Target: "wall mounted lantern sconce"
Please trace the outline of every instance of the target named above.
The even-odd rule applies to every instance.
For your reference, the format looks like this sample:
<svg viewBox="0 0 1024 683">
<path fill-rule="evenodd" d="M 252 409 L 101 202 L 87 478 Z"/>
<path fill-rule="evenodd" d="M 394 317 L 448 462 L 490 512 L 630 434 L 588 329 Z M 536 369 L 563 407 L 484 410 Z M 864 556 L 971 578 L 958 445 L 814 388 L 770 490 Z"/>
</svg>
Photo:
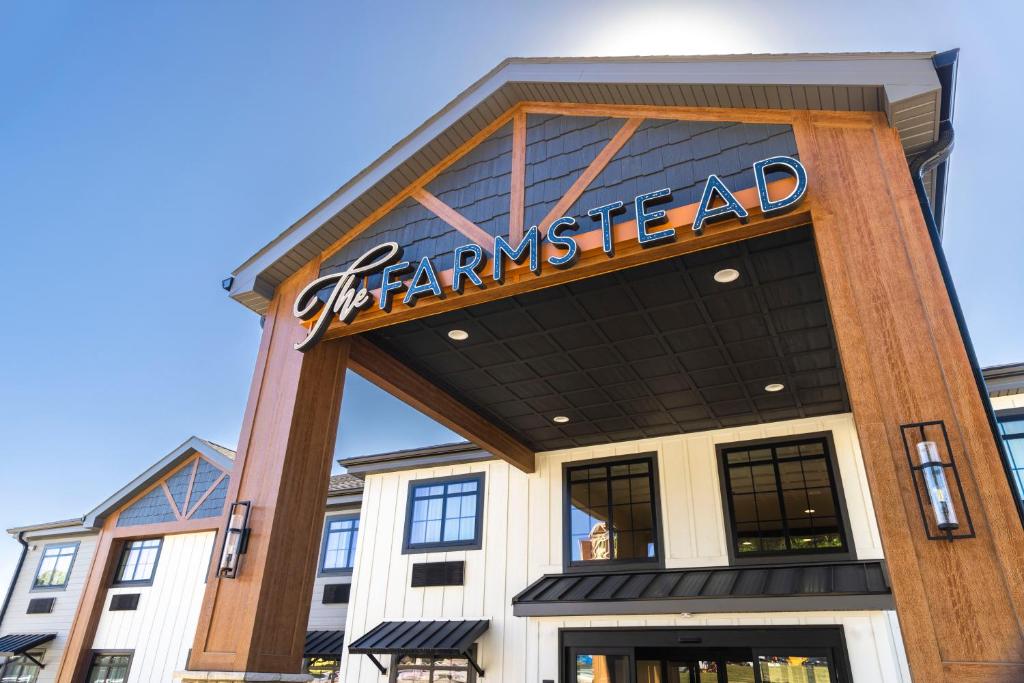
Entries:
<svg viewBox="0 0 1024 683">
<path fill-rule="evenodd" d="M 939 420 L 900 425 L 901 434 L 913 481 L 917 501 L 928 539 L 950 541 L 975 537 L 975 532 L 944 422 Z M 950 484 L 950 477 L 955 485 L 955 496 Z"/>
<path fill-rule="evenodd" d="M 246 552 L 250 532 L 249 523 L 249 517 L 251 509 L 251 501 L 239 501 L 232 504 L 229 511 L 228 520 L 224 538 L 222 553 L 218 569 L 218 577 L 223 578 L 236 578 L 238 573 L 240 558 Z"/>
</svg>

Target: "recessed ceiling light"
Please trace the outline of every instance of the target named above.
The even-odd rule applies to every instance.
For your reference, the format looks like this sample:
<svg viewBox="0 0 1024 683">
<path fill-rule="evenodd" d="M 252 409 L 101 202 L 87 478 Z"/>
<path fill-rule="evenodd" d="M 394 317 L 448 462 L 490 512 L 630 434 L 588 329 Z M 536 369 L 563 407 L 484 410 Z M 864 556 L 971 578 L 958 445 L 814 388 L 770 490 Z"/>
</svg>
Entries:
<svg viewBox="0 0 1024 683">
<path fill-rule="evenodd" d="M 816 512 L 817 511 L 813 508 L 809 508 L 802 511 L 806 514 L 812 514 Z"/>
<path fill-rule="evenodd" d="M 465 330 L 459 329 L 452 329 L 446 335 L 451 339 L 457 341 L 463 341 L 469 338 L 469 334 Z"/>
<path fill-rule="evenodd" d="M 770 383 L 765 386 L 764 390 L 768 392 L 773 392 L 771 393 L 782 391 L 785 387 L 782 383 Z"/>
<path fill-rule="evenodd" d="M 813 540 L 810 538 L 804 538 L 800 540 L 802 541 L 800 542 L 809 543 Z"/>
<path fill-rule="evenodd" d="M 571 419 L 568 417 L 563 415 L 553 416 L 552 421 L 560 424 L 568 423 Z"/>
<path fill-rule="evenodd" d="M 744 546 L 750 546 L 754 544 L 750 541 L 744 541 L 740 544 Z"/>
<path fill-rule="evenodd" d="M 714 274 L 714 281 L 721 283 L 730 283 L 736 280 L 741 276 L 738 270 L 731 268 L 726 268 L 718 271 Z"/>
</svg>

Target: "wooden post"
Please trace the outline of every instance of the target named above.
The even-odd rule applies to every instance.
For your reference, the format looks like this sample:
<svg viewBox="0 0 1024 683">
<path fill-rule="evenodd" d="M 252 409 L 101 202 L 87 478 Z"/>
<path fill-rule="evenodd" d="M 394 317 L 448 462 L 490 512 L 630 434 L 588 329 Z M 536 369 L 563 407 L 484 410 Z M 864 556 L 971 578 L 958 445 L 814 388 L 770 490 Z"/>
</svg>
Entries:
<svg viewBox="0 0 1024 683">
<path fill-rule="evenodd" d="M 876 125 L 852 126 L 813 112 L 795 126 L 801 157 L 812 179 L 814 232 L 832 316 L 886 557 L 908 660 L 915 681 L 1024 681 L 1024 640 L 1019 615 L 1024 614 L 1024 535 L 984 411 L 916 197 L 898 137 L 880 118 Z M 926 539 L 900 432 L 900 424 L 929 420 L 945 421 L 977 536 L 951 542 Z"/>
<path fill-rule="evenodd" d="M 316 276 L 318 263 L 315 259 L 279 287 L 267 315 L 227 501 L 248 500 L 252 502 L 248 551 L 242 558 L 237 579 L 209 579 L 189 664 L 190 670 L 262 673 L 298 673 L 301 664 L 325 500 L 333 455 L 350 342 L 322 342 L 304 354 L 293 348 L 307 334 L 290 311 L 297 291 Z"/>
</svg>

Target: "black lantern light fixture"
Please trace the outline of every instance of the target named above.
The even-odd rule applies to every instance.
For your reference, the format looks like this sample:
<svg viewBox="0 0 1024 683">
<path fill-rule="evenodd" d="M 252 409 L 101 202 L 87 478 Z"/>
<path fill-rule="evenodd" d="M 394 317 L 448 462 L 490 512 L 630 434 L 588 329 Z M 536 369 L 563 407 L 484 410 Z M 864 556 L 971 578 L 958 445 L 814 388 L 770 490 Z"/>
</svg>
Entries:
<svg viewBox="0 0 1024 683">
<path fill-rule="evenodd" d="M 239 501 L 232 504 L 229 511 L 227 526 L 225 532 L 221 558 L 218 569 L 219 578 L 236 578 L 238 573 L 240 558 L 246 551 L 250 531 L 249 526 L 249 517 L 251 509 L 251 501 Z"/>
<path fill-rule="evenodd" d="M 944 421 L 938 420 L 901 425 L 902 438 L 914 485 L 915 493 L 924 526 L 929 540 L 954 540 L 975 537 L 975 532 Z M 950 485 L 949 474 L 955 485 L 955 495 Z"/>
</svg>

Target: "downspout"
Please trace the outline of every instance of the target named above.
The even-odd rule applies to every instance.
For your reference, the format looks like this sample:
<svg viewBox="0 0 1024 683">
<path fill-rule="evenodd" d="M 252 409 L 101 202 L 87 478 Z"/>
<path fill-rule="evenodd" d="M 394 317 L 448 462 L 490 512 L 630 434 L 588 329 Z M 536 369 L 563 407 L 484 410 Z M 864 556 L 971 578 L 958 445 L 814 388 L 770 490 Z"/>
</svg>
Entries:
<svg viewBox="0 0 1024 683">
<path fill-rule="evenodd" d="M 22 545 L 22 550 L 4 600 L 2 607 L 0 607 L 0 628 L 2 628 L 3 621 L 14 593 L 15 587 L 26 558 L 28 550 L 28 544 L 24 539 L 24 531 L 20 531 L 15 539 Z"/>
<path fill-rule="evenodd" d="M 1002 464 L 1020 519 L 1024 524 L 1024 503 L 1014 490 L 1012 485 L 1013 477 L 1008 456 L 991 402 L 988 390 L 955 288 L 941 241 L 941 223 L 944 207 L 946 180 L 948 176 L 948 159 L 954 146 L 954 130 L 952 124 L 952 113 L 958 50 L 952 50 L 933 56 L 933 62 L 942 85 L 939 139 L 914 158 L 910 165 L 910 170 L 919 202 L 946 289 L 971 367 L 977 389 L 982 400 L 991 434 L 1001 458 Z M 936 188 L 936 206 L 934 210 L 927 194 L 924 178 L 931 170 L 935 170 Z"/>
</svg>

